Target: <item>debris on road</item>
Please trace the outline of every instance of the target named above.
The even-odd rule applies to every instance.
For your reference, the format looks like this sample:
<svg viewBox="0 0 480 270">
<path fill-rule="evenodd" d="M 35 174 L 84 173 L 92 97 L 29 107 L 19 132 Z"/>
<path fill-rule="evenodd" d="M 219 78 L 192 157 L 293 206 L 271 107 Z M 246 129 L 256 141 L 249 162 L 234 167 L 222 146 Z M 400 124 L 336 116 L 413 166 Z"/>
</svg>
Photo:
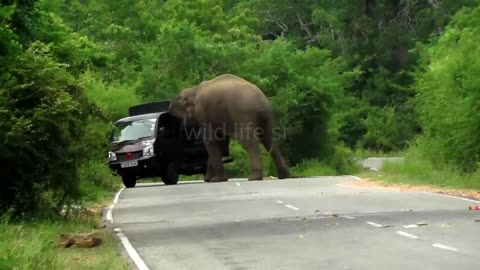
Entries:
<svg viewBox="0 0 480 270">
<path fill-rule="evenodd" d="M 469 206 L 468 208 L 469 210 L 473 210 L 477 211 L 480 210 L 480 207 L 478 206 Z"/>
<path fill-rule="evenodd" d="M 480 219 L 476 219 L 478 220 L 474 220 L 475 223 L 480 223 Z"/>
<path fill-rule="evenodd" d="M 419 222 L 415 225 L 420 226 L 426 226 L 429 224 L 425 222 Z"/>
</svg>

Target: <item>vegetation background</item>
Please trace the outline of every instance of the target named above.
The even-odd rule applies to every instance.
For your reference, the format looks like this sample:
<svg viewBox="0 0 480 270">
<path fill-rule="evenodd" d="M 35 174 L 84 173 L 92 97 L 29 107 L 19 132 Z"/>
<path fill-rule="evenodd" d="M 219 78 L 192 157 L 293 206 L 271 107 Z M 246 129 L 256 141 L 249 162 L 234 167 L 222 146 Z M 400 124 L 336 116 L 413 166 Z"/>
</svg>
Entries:
<svg viewBox="0 0 480 270">
<path fill-rule="evenodd" d="M 480 76 L 480 8 L 478 0 L 387 0 L 341 1 L 241 0 L 156 1 L 118 0 L 4 0 L 0 6 L 0 174 L 0 212 L 12 217 L 35 214 L 56 215 L 66 206 L 98 200 L 104 190 L 112 190 L 120 183 L 106 168 L 107 138 L 113 121 L 126 115 L 128 107 L 138 103 L 171 98 L 184 88 L 224 73 L 234 73 L 260 86 L 274 104 L 279 125 L 286 128 L 286 140 L 282 142 L 282 149 L 289 164 L 297 174 L 347 174 L 355 167 L 351 159 L 356 152 L 406 153 L 408 168 L 426 172 L 448 170 L 451 174 L 467 176 L 477 182 L 480 147 Z M 245 176 L 248 170 L 245 152 L 233 141 L 232 152 L 236 162 L 227 166 L 232 176 Z M 265 154 L 265 163 L 269 175 L 276 175 L 275 168 Z"/>
</svg>

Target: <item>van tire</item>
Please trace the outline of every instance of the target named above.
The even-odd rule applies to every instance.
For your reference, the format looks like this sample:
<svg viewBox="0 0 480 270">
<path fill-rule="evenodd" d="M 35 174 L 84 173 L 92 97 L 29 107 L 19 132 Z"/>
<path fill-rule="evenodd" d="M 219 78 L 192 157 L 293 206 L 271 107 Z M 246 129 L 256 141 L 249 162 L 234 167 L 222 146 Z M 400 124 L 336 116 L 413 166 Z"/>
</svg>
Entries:
<svg viewBox="0 0 480 270">
<path fill-rule="evenodd" d="M 165 185 L 176 185 L 178 182 L 179 176 L 177 171 L 177 167 L 175 163 L 174 162 L 170 162 L 167 166 L 162 177 L 162 181 L 163 181 Z"/>
<path fill-rule="evenodd" d="M 136 183 L 136 177 L 132 175 L 122 175 L 122 180 L 126 188 L 131 188 L 135 187 Z"/>
</svg>

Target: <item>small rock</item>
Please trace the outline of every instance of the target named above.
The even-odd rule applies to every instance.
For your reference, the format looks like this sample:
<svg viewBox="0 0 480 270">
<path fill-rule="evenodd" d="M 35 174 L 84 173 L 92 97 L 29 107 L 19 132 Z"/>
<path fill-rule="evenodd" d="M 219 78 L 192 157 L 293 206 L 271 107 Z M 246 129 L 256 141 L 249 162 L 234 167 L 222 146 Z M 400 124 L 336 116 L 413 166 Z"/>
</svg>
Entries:
<svg viewBox="0 0 480 270">
<path fill-rule="evenodd" d="M 415 225 L 420 226 L 426 226 L 429 224 L 425 222 L 420 222 Z"/>
</svg>

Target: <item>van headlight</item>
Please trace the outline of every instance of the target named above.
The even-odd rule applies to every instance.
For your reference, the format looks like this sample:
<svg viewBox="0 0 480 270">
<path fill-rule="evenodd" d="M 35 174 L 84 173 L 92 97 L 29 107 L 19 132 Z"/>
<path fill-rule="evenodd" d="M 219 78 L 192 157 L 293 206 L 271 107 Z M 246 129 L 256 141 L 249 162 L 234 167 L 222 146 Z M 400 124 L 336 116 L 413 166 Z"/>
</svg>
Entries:
<svg viewBox="0 0 480 270">
<path fill-rule="evenodd" d="M 143 150 L 143 155 L 144 157 L 149 156 L 153 156 L 154 154 L 154 150 L 153 145 L 152 145 L 145 147 Z"/>
<path fill-rule="evenodd" d="M 117 157 L 115 153 L 113 152 L 108 152 L 108 157 L 109 161 L 116 161 L 117 159 Z"/>
</svg>

